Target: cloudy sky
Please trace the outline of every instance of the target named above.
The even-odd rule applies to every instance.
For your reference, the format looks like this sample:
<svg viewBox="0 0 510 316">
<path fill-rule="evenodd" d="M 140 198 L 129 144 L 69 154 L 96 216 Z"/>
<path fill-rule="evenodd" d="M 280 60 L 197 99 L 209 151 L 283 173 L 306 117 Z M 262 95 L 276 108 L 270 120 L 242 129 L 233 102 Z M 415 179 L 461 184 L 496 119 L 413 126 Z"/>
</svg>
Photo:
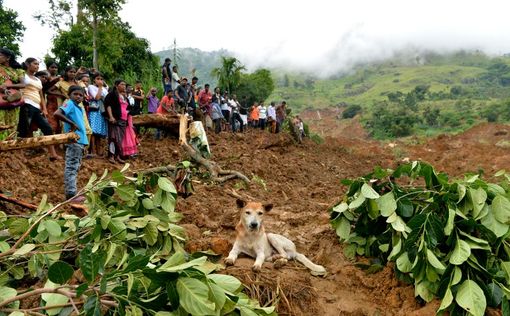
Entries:
<svg viewBox="0 0 510 316">
<path fill-rule="evenodd" d="M 510 52 L 510 20 L 507 16 L 510 8 L 510 1 L 430 0 L 426 1 L 404 0 L 336 0 L 297 1 L 293 0 L 218 0 L 212 1 L 128 0 L 120 14 L 123 20 L 128 21 L 137 35 L 148 39 L 154 52 L 162 50 L 170 46 L 176 37 L 178 46 L 212 50 L 223 48 L 236 52 L 242 61 L 251 68 L 259 66 L 280 66 L 298 70 L 309 70 L 327 74 L 346 69 L 355 62 L 391 57 L 397 51 L 410 48 L 435 50 L 440 52 L 461 49 L 479 49 L 494 55 Z M 52 31 L 39 25 L 32 17 L 33 13 L 47 8 L 47 0 L 4 0 L 4 6 L 16 10 L 27 28 L 21 48 L 23 56 L 41 57 L 50 50 Z"/>
</svg>

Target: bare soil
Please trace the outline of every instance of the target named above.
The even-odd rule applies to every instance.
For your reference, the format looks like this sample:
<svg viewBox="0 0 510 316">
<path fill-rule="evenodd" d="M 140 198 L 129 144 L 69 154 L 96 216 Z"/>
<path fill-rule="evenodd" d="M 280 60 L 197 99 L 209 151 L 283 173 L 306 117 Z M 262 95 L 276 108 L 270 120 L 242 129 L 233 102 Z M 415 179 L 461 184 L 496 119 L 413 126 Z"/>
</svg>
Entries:
<svg viewBox="0 0 510 316">
<path fill-rule="evenodd" d="M 390 264 L 377 274 L 367 274 L 344 257 L 343 248 L 329 224 L 328 208 L 340 200 L 346 188 L 339 183 L 341 179 L 361 176 L 371 171 L 375 166 L 394 167 L 403 160 L 424 160 L 454 177 L 470 172 L 484 172 L 488 178 L 500 169 L 510 170 L 509 149 L 505 145 L 510 136 L 510 126 L 495 124 L 482 124 L 458 135 L 444 135 L 431 139 L 410 138 L 393 142 L 377 142 L 369 139 L 357 120 L 343 121 L 337 120 L 338 110 L 322 110 L 318 115 L 316 111 L 302 114 L 313 130 L 323 135 L 325 143 L 318 145 L 307 139 L 300 145 L 294 144 L 287 134 L 272 135 L 264 132 L 251 130 L 242 135 L 223 134 L 209 136 L 213 159 L 226 169 L 238 170 L 254 180 L 248 187 L 235 180 L 221 185 L 208 183 L 197 178 L 194 184 L 195 193 L 186 199 L 178 199 L 177 210 L 185 215 L 182 223 L 189 235 L 188 251 L 211 249 L 224 257 L 228 254 L 235 236 L 234 227 L 238 219 L 238 211 L 235 206 L 235 198 L 228 193 L 233 190 L 239 194 L 257 200 L 274 203 L 275 207 L 265 218 L 266 230 L 286 235 L 295 242 L 299 250 L 315 262 L 327 267 L 328 275 L 323 278 L 311 276 L 303 266 L 292 262 L 280 269 L 274 269 L 271 263 L 265 263 L 260 274 L 251 271 L 252 259 L 242 258 L 223 272 L 239 277 L 247 286 L 247 291 L 265 303 L 277 302 L 280 315 L 434 315 L 438 305 L 437 301 L 424 305 L 415 299 L 413 287 L 396 280 Z M 16 197 L 36 205 L 45 193 L 53 203 L 63 200 L 63 161 L 50 162 L 46 155 L 20 152 L 0 154 L 0 191 L 9 191 Z M 142 141 L 139 159 L 130 161 L 132 171 L 175 163 L 185 158 L 175 139 L 154 140 L 148 135 Z M 110 164 L 105 160 L 84 160 L 79 177 L 79 184 L 83 186 L 93 172 L 100 174 L 106 169 L 112 170 L 123 166 Z M 0 204 L 0 209 L 8 206 Z"/>
</svg>

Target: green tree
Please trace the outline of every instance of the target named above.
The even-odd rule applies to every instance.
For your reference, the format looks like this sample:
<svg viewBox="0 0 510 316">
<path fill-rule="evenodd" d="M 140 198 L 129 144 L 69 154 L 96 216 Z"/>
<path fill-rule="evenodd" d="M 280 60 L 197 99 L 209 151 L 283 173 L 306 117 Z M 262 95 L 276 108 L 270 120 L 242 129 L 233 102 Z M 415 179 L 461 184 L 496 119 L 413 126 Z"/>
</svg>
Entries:
<svg viewBox="0 0 510 316">
<path fill-rule="evenodd" d="M 246 69 L 236 57 L 230 57 L 222 56 L 222 66 L 218 68 L 214 68 L 211 72 L 211 75 L 217 78 L 219 87 L 223 90 L 226 90 L 230 93 L 235 92 L 239 85 L 241 80 L 242 71 Z"/>
<path fill-rule="evenodd" d="M 240 82 L 238 87 L 235 91 L 239 97 L 247 96 L 249 104 L 252 104 L 257 101 L 266 100 L 273 91 L 274 89 L 274 81 L 270 71 L 266 69 L 260 69 L 250 74 L 241 74 Z"/>
<path fill-rule="evenodd" d="M 108 77 L 119 76 L 126 73 L 133 73 L 140 79 L 150 76 L 153 77 L 154 73 L 158 71 L 157 67 L 158 59 L 150 51 L 148 41 L 142 38 L 138 38 L 130 29 L 129 24 L 123 22 L 118 19 L 107 21 L 100 24 L 98 30 L 98 44 L 97 48 L 98 54 L 98 62 L 101 71 Z M 67 65 L 72 64 L 89 67 L 93 66 L 93 47 L 91 46 L 93 34 L 91 25 L 82 22 L 74 24 L 68 31 L 62 31 L 54 38 L 52 51 L 55 56 L 55 60 L 62 65 Z"/>
<path fill-rule="evenodd" d="M 18 55 L 20 53 L 18 42 L 22 39 L 25 28 L 22 22 L 17 20 L 18 16 L 17 12 L 16 12 L 3 6 L 3 0 L 0 0 L 0 47 L 4 47 L 8 48 Z"/>
<path fill-rule="evenodd" d="M 34 14 L 33 17 L 41 23 L 41 25 L 50 27 L 52 29 L 57 32 L 64 30 L 70 27 L 74 24 L 74 20 L 73 15 L 71 11 L 72 7 L 72 3 L 71 0 L 48 0 L 49 6 L 48 11 L 41 11 Z"/>
<path fill-rule="evenodd" d="M 290 83 L 289 76 L 286 74 L 285 73 L 283 80 L 283 86 L 285 87 L 289 87 L 289 81 Z"/>
</svg>

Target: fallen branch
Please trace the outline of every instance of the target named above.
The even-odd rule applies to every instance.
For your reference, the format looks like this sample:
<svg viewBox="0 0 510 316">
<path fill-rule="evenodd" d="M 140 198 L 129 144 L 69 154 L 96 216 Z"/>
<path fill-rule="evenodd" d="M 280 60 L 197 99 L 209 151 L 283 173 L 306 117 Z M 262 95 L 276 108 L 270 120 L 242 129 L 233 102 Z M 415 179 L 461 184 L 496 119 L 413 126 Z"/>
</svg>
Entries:
<svg viewBox="0 0 510 316">
<path fill-rule="evenodd" d="M 166 128 L 177 129 L 179 125 L 180 121 L 178 115 L 169 115 L 147 114 L 137 115 L 132 117 L 133 125 L 138 126 L 150 127 L 159 128 Z"/>
<path fill-rule="evenodd" d="M 14 125 L 0 125 L 0 131 L 7 130 L 8 130 L 14 127 Z"/>
<path fill-rule="evenodd" d="M 216 162 L 207 159 L 202 156 L 200 152 L 197 151 L 187 143 L 186 135 L 187 131 L 187 118 L 185 115 L 181 115 L 179 129 L 179 143 L 181 147 L 195 162 L 201 165 L 206 168 L 209 172 L 213 181 L 221 183 L 225 182 L 232 179 L 239 178 L 248 183 L 251 181 L 243 174 L 237 171 L 233 170 L 225 170 L 220 167 Z"/>
<path fill-rule="evenodd" d="M 31 148 L 35 148 L 53 145 L 72 143 L 76 142 L 79 138 L 79 136 L 73 132 L 68 133 L 36 137 L 26 138 L 21 138 L 14 140 L 0 141 L 0 152 Z"/>
<path fill-rule="evenodd" d="M 163 166 L 146 169 L 135 171 L 134 172 L 135 176 L 139 174 L 143 174 L 162 173 L 170 173 L 175 171 L 176 169 L 176 167 L 172 165 L 166 165 L 168 166 Z"/>
<path fill-rule="evenodd" d="M 37 206 L 12 197 L 7 196 L 3 194 L 0 194 L 0 200 L 8 202 L 25 208 L 33 210 L 37 210 L 38 207 Z"/>
</svg>

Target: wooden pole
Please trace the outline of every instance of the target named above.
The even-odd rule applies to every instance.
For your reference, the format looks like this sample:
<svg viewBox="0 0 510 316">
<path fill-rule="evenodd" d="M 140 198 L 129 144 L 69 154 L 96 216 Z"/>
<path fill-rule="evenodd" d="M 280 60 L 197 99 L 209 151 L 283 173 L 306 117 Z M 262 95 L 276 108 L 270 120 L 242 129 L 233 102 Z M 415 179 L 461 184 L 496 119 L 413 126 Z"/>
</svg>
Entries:
<svg viewBox="0 0 510 316">
<path fill-rule="evenodd" d="M 37 210 L 38 207 L 35 205 L 19 200 L 12 197 L 7 196 L 3 194 L 0 194 L 0 200 L 4 201 L 21 206 L 25 208 L 33 210 Z"/>
<path fill-rule="evenodd" d="M 63 144 L 76 142 L 79 138 L 79 136 L 73 132 L 68 133 L 36 137 L 26 138 L 20 138 L 15 140 L 3 141 L 0 142 L 0 152 L 16 150 L 31 148 L 35 148 L 53 145 Z"/>
</svg>

